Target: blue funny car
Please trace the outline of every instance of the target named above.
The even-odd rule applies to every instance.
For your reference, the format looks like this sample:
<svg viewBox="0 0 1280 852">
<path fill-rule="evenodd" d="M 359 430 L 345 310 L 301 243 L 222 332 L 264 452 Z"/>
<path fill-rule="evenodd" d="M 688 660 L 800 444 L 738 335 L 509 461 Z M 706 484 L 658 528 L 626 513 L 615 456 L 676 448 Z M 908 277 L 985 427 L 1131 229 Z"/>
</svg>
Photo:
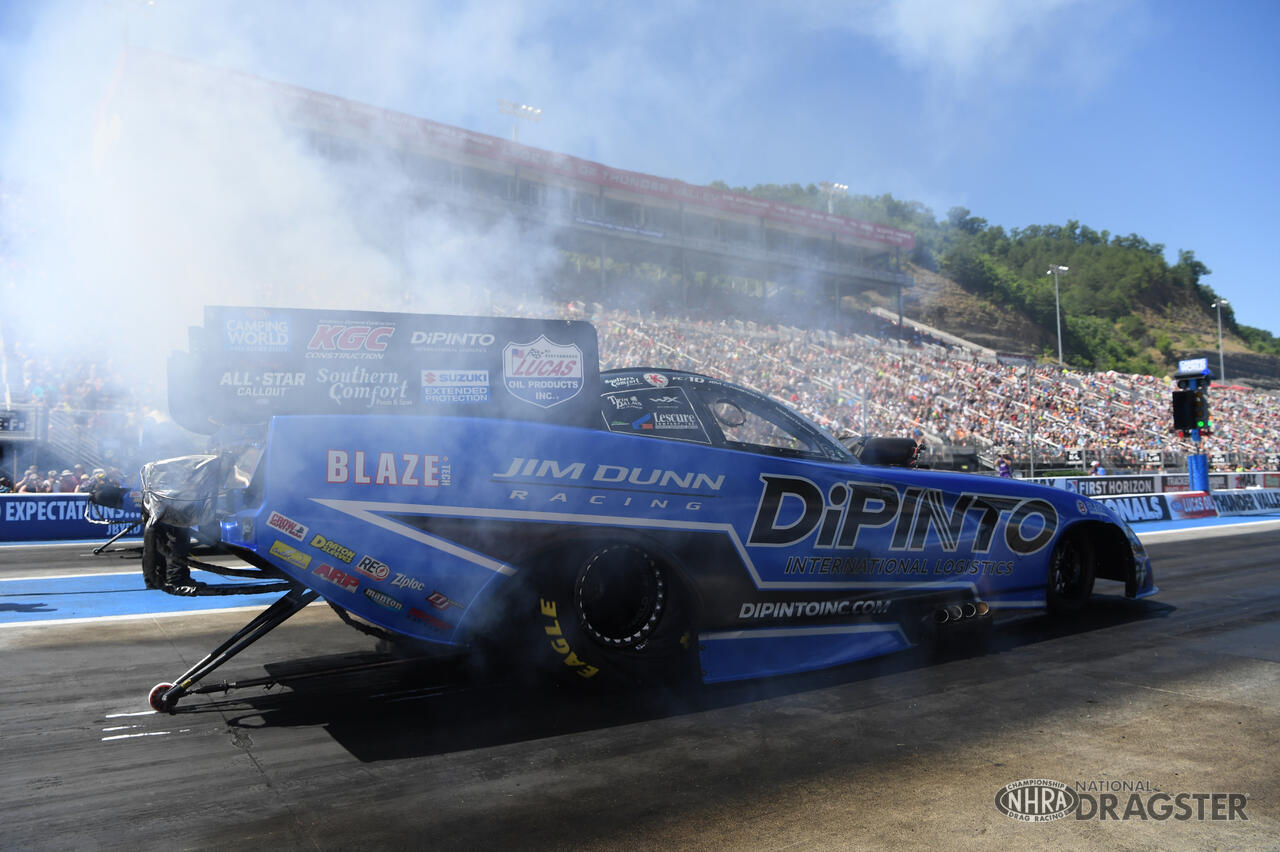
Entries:
<svg viewBox="0 0 1280 852">
<path fill-rule="evenodd" d="M 648 680 L 691 668 L 709 683 L 823 668 L 915 646 L 951 629 L 983 623 L 995 609 L 1043 609 L 1069 615 L 1084 606 L 1098 580 L 1115 581 L 1131 599 L 1155 594 L 1148 558 L 1130 529 L 1104 505 L 1075 494 L 1005 479 L 914 469 L 914 444 L 907 439 L 834 438 L 786 406 L 748 388 L 689 372 L 644 368 L 599 372 L 594 329 L 586 322 L 210 307 L 203 328 L 192 329 L 192 350 L 170 360 L 171 407 L 180 424 L 215 436 L 216 452 L 154 463 L 144 468 L 143 501 L 150 529 L 193 530 L 287 587 L 284 597 L 183 676 L 152 691 L 152 706 L 168 712 L 204 675 L 319 596 L 355 625 L 395 640 L 466 647 L 485 644 L 533 656 L 550 671 L 577 680 Z M 150 535 L 155 543 L 188 538 Z"/>
</svg>

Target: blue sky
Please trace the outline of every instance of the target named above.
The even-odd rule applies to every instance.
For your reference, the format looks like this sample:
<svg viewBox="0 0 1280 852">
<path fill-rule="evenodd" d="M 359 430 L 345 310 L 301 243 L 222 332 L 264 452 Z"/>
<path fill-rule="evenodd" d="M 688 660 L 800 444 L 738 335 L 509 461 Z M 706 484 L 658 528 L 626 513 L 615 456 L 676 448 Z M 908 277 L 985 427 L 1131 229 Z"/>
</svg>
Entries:
<svg viewBox="0 0 1280 852">
<path fill-rule="evenodd" d="M 1241 321 L 1280 334 L 1280 273 L 1274 255 L 1280 173 L 1274 148 L 1280 132 L 1279 4 L 1271 2 L 1192 3 L 1131 0 L 900 0 L 896 2 L 755 2 L 622 4 L 617 2 L 363 3 L 131 0 L 66 2 L 0 1 L 0 179 L 26 181 L 57 166 L 33 167 L 36 130 L 76 139 L 92 119 L 86 108 L 125 40 L 488 133 L 509 135 L 511 119 L 496 111 L 499 97 L 542 107 L 544 120 L 521 128 L 521 141 L 622 167 L 698 183 L 846 183 L 852 191 L 922 201 L 939 217 L 957 205 L 1006 228 L 1078 220 L 1097 230 L 1136 234 L 1166 246 L 1169 258 L 1188 248 L 1214 272 L 1204 281 L 1232 303 Z"/>
</svg>

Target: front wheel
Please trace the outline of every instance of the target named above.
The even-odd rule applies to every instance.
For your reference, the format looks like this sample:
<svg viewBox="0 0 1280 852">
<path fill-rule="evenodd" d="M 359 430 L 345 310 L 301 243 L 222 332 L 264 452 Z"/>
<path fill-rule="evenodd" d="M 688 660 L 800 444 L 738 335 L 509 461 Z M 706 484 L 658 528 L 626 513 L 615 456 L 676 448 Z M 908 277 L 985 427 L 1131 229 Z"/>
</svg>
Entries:
<svg viewBox="0 0 1280 852">
<path fill-rule="evenodd" d="M 1084 607 L 1092 593 L 1095 577 L 1095 561 L 1092 542 L 1081 534 L 1068 532 L 1060 538 L 1050 558 L 1046 590 L 1046 604 L 1050 613 L 1056 615 L 1068 615 L 1078 613 Z"/>
<path fill-rule="evenodd" d="M 680 678 L 691 656 L 692 640 L 689 598 L 681 580 L 665 562 L 640 545 L 628 543 L 574 547 L 547 560 L 535 573 L 533 581 L 536 595 L 532 640 L 541 665 L 563 678 L 592 683 L 647 683 Z"/>
</svg>

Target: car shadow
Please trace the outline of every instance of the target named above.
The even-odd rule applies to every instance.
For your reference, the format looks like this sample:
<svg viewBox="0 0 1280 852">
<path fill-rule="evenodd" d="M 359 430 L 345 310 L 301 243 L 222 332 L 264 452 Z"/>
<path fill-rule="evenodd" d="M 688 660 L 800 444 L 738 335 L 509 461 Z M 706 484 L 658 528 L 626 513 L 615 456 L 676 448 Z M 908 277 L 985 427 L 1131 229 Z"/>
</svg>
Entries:
<svg viewBox="0 0 1280 852">
<path fill-rule="evenodd" d="M 266 665 L 267 677 L 239 683 L 225 698 L 199 703 L 188 697 L 178 713 L 220 712 L 234 731 L 320 725 L 357 760 L 368 762 L 439 754 L 548 738 L 736 706 L 916 671 L 947 662 L 1007 653 L 1036 644 L 1169 616 L 1177 608 L 1161 602 L 1097 596 L 1086 611 L 1069 620 L 1055 619 L 1040 613 L 1002 617 L 997 628 L 985 634 L 928 645 L 827 670 L 709 686 L 693 683 L 629 689 L 550 683 L 522 671 L 477 665 L 466 657 L 397 659 L 377 653 L 322 656 Z M 260 690 L 269 681 L 271 691 Z"/>
</svg>

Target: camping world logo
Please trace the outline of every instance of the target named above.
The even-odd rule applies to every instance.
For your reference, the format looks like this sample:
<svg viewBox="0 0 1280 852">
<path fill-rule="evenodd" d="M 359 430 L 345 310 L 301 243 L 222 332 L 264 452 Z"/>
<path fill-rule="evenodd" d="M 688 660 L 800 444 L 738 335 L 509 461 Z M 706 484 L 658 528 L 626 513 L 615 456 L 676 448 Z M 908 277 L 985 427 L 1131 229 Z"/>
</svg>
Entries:
<svg viewBox="0 0 1280 852">
<path fill-rule="evenodd" d="M 549 408 L 571 399 L 581 391 L 584 384 L 583 359 L 581 349 L 575 344 L 561 344 L 551 341 L 543 334 L 530 343 L 508 343 L 503 350 L 503 380 L 508 392 L 519 399 L 543 408 Z"/>
<path fill-rule="evenodd" d="M 1024 779 L 1009 784 L 997 791 L 995 805 L 999 811 L 1014 820 L 1025 822 L 1047 822 L 1062 819 L 1073 814 L 1079 803 L 1079 796 L 1064 783 L 1049 779 Z"/>
</svg>

